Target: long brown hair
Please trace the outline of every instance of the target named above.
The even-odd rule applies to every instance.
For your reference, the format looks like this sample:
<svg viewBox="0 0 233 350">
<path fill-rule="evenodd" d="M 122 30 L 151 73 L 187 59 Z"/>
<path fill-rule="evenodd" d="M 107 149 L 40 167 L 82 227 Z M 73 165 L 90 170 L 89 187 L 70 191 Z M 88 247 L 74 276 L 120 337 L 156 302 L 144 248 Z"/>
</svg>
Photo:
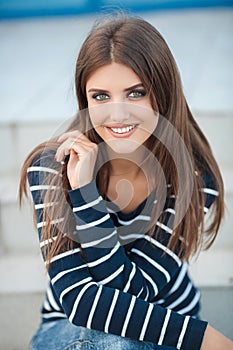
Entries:
<svg viewBox="0 0 233 350">
<path fill-rule="evenodd" d="M 212 244 L 216 236 L 224 213 L 223 184 L 220 172 L 208 142 L 194 119 L 185 99 L 178 70 L 170 49 L 161 35 L 151 24 L 138 17 L 121 16 L 113 18 L 108 18 L 100 24 L 96 24 L 84 42 L 79 53 L 76 66 L 75 81 L 76 93 L 80 112 L 87 109 L 86 85 L 88 77 L 97 69 L 114 61 L 128 66 L 138 75 L 150 97 L 153 108 L 168 122 L 164 125 L 160 122 L 155 135 L 151 135 L 146 145 L 150 152 L 155 155 L 166 177 L 166 182 L 170 184 L 171 191 L 175 195 L 179 194 L 176 205 L 176 223 L 168 244 L 169 248 L 177 252 L 182 259 L 187 259 L 201 247 L 207 248 Z M 47 260 L 50 261 L 53 256 L 63 250 L 69 238 L 64 236 L 68 226 L 71 231 L 75 228 L 72 219 L 72 210 L 65 211 L 68 199 L 67 192 L 69 188 L 69 183 L 66 173 L 66 164 L 64 164 L 54 178 L 58 178 L 62 174 L 63 190 L 65 195 L 60 199 L 59 210 L 66 212 L 65 217 L 56 239 L 47 251 Z M 204 211 L 199 209 L 204 207 L 204 196 L 199 189 L 204 186 L 202 174 L 209 174 L 212 178 L 215 188 L 219 193 L 213 205 L 210 225 L 204 231 Z M 19 193 L 21 202 L 23 194 L 27 195 L 26 176 L 27 169 L 35 157 L 43 153 L 45 149 L 56 150 L 58 144 L 53 140 L 44 143 L 35 148 L 27 158 L 23 166 Z M 80 129 L 93 142 L 100 143 L 101 139 L 92 126 L 87 112 L 83 118 L 82 113 L 78 113 L 68 130 Z M 189 156 L 190 164 L 186 164 L 188 158 L 173 143 L 173 156 L 169 151 L 165 144 L 176 142 L 168 131 L 169 125 L 173 127 L 183 141 Z M 42 240 L 52 239 L 54 231 L 50 218 L 59 217 L 58 208 L 54 207 L 49 217 L 44 209 L 44 217 L 48 224 L 42 228 Z M 97 175 L 97 183 L 101 194 L 105 197 L 108 189 L 109 173 L 106 163 L 99 171 Z M 180 192 L 179 175 L 176 168 L 176 159 L 182 168 L 184 179 L 183 188 Z M 56 202 L 54 191 L 48 190 L 45 200 Z M 179 215 L 181 204 L 186 206 L 185 216 Z M 190 170 L 186 176 L 188 167 L 192 170 L 190 175 Z M 190 182 L 192 183 L 190 195 Z M 152 235 L 154 226 L 150 231 Z"/>
</svg>

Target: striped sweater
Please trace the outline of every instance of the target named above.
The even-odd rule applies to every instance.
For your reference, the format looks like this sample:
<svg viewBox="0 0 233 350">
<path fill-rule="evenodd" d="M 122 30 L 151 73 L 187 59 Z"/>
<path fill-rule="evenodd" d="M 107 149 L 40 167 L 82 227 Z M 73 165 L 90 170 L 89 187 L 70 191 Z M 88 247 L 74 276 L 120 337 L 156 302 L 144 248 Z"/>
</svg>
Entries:
<svg viewBox="0 0 233 350">
<path fill-rule="evenodd" d="M 109 201 L 104 201 L 100 194 L 94 181 L 78 189 L 69 191 L 69 196 L 76 223 L 76 230 L 73 234 L 74 240 L 81 242 L 82 251 L 78 246 L 54 256 L 48 272 L 49 282 L 42 310 L 42 321 L 46 322 L 66 318 L 73 324 L 143 341 L 150 341 L 160 345 L 165 345 L 180 349 L 196 350 L 200 348 L 207 323 L 196 318 L 200 307 L 200 294 L 189 277 L 187 262 L 180 260 L 177 254 L 165 247 L 172 232 L 171 220 L 174 215 L 175 200 L 174 196 L 170 196 L 164 206 L 163 221 L 157 221 L 155 230 L 161 229 L 160 239 L 151 238 L 148 234 L 140 232 L 140 228 L 151 219 L 147 208 L 157 204 L 153 192 L 133 212 L 126 214 Z M 44 205 L 44 196 L 51 183 L 51 179 L 57 174 L 60 165 L 54 161 L 54 154 L 50 153 L 41 161 L 38 156 L 28 170 L 28 179 L 36 211 L 38 232 L 40 237 L 42 227 L 47 224 L 43 221 L 42 212 Z M 205 177 L 205 187 L 206 201 L 204 211 L 207 212 L 217 194 L 209 177 Z M 54 225 L 62 221 L 63 217 L 53 220 Z M 41 248 L 49 244 L 49 241 L 40 242 Z M 58 203 L 46 203 L 47 207 L 60 204 Z M 55 184 L 52 189 L 59 190 L 59 186 Z"/>
</svg>

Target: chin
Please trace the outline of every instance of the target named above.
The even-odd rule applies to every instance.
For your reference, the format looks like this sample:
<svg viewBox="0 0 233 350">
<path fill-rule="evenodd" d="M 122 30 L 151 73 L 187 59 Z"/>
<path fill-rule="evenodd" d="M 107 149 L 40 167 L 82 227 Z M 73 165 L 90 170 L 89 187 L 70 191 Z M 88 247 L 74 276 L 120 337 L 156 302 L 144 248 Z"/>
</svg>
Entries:
<svg viewBox="0 0 233 350">
<path fill-rule="evenodd" d="M 138 142 L 131 140 L 118 140 L 112 139 L 114 140 L 108 140 L 106 143 L 109 148 L 115 153 L 120 154 L 129 154 L 134 152 L 138 150 L 142 144 Z"/>
</svg>

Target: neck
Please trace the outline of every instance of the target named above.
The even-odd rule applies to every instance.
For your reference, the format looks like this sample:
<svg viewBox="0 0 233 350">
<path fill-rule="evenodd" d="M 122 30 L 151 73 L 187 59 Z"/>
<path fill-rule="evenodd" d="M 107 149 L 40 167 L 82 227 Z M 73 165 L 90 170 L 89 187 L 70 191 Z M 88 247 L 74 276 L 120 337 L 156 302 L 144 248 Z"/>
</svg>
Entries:
<svg viewBox="0 0 233 350">
<path fill-rule="evenodd" d="M 128 154 L 130 153 L 118 154 L 111 150 L 108 151 L 110 170 L 110 176 L 119 176 L 124 175 L 137 176 L 141 169 L 141 166 L 145 158 L 145 154 L 142 150 L 138 150 L 135 152 Z"/>
<path fill-rule="evenodd" d="M 122 159 L 118 158 L 120 159 L 115 159 L 110 161 L 110 176 L 121 176 L 125 175 L 138 176 L 136 175 L 140 172 L 140 168 L 138 165 L 131 161 L 130 160 Z"/>
</svg>

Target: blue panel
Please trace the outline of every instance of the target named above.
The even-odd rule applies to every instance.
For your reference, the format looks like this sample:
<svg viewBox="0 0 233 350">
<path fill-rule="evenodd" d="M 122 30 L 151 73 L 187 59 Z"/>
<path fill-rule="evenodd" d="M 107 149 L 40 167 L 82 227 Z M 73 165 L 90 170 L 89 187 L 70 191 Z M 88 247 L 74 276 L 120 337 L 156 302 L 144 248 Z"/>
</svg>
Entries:
<svg viewBox="0 0 233 350">
<path fill-rule="evenodd" d="M 227 7 L 225 6 L 233 7 L 233 1 L 231 0 L 222 1 L 216 0 L 123 0 L 114 0 L 116 1 L 108 0 L 104 0 L 106 6 L 110 5 L 123 8 L 126 8 L 137 11 L 140 10 L 157 10 L 182 8 L 215 7 Z"/>
<path fill-rule="evenodd" d="M 54 16 L 77 15 L 100 12 L 102 11 L 107 12 L 118 9 L 121 9 L 132 12 L 152 10 L 162 10 L 205 7 L 233 7 L 233 0 L 157 0 L 0 0 L 0 19 L 48 16 Z"/>
</svg>

